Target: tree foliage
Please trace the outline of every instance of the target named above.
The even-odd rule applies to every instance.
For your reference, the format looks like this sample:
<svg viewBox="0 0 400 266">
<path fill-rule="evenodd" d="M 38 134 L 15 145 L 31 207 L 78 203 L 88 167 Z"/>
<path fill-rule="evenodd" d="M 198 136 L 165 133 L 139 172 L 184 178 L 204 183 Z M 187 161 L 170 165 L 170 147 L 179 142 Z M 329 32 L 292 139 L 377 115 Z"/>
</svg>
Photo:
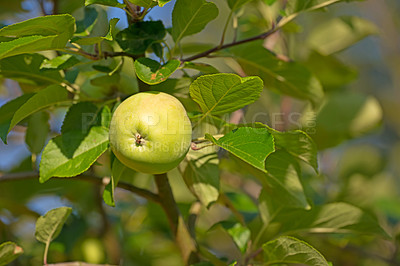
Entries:
<svg viewBox="0 0 400 266">
<path fill-rule="evenodd" d="M 341 59 L 340 53 L 370 35 L 377 33 L 377 27 L 371 22 L 357 16 L 335 17 L 331 5 L 354 6 L 353 1 L 327 0 L 302 1 L 258 0 L 175 0 L 127 0 L 45 1 L 32 1 L 41 7 L 42 15 L 0 27 L 0 77 L 6 86 L 14 86 L 16 91 L 0 108 L 0 136 L 4 144 L 15 145 L 15 135 L 23 129 L 29 156 L 13 169 L 5 170 L 0 180 L 0 226 L 0 265 L 14 261 L 15 265 L 33 265 L 71 261 L 134 265 L 266 265 L 285 264 L 328 265 L 341 261 L 336 257 L 344 246 L 366 253 L 373 240 L 397 247 L 392 240 L 393 227 L 388 226 L 388 217 L 349 197 L 357 185 L 349 178 L 353 166 L 341 166 L 345 180 L 340 192 L 331 191 L 325 177 L 324 157 L 318 162 L 318 155 L 349 140 L 363 137 L 380 126 L 383 113 L 376 97 L 348 89 L 357 77 L 357 70 Z M 152 90 L 166 92 L 178 98 L 186 108 L 194 130 L 191 150 L 177 168 L 166 174 L 151 176 L 136 172 L 122 164 L 110 151 L 108 135 L 111 116 L 119 103 L 132 94 Z M 46 244 L 45 248 L 21 235 L 17 228 L 35 222 L 37 240 Z M 2 6 L 14 14 L 23 11 L 19 1 L 7 4 L 1 2 L 0 20 L 7 22 Z M 360 163 L 365 170 L 377 174 L 380 170 L 379 159 Z M 376 255 L 379 260 L 396 264 L 397 253 L 390 258 Z M 117 18 L 109 17 L 117 10 L 125 14 Z M 394 225 L 399 222 L 399 208 L 391 205 L 397 213 Z M 46 199 L 59 201 L 55 209 Z M 326 18 L 312 11 L 326 11 Z M 166 24 L 170 17 L 172 26 Z M 281 119 L 275 120 L 277 112 Z"/>
</svg>

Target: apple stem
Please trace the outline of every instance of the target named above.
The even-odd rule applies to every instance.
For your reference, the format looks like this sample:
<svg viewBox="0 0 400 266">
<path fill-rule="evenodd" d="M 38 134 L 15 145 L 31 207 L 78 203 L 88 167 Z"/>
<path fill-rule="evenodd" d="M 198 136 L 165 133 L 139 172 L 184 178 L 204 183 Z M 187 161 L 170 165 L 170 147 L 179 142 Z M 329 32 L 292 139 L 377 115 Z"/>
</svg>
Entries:
<svg viewBox="0 0 400 266">
<path fill-rule="evenodd" d="M 176 202 L 173 195 L 168 179 L 167 174 L 163 173 L 164 174 L 155 174 L 155 181 L 158 189 L 158 193 L 160 200 L 159 202 L 165 213 L 167 217 L 177 245 L 182 255 L 185 265 L 190 265 L 199 261 L 198 254 L 198 249 L 195 241 L 190 234 L 189 231 L 179 210 Z"/>
</svg>

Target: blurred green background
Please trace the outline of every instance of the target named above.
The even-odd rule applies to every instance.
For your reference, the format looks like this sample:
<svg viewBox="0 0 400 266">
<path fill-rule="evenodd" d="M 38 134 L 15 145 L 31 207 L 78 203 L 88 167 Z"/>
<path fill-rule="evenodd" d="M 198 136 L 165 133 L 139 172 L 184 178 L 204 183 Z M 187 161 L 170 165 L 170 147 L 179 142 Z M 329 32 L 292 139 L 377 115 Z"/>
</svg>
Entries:
<svg viewBox="0 0 400 266">
<path fill-rule="evenodd" d="M 305 102 L 264 90 L 260 99 L 246 109 L 242 122 L 263 122 L 279 130 L 302 128 L 315 140 L 319 148 L 319 176 L 315 177 L 312 169 L 305 168 L 303 179 L 309 197 L 317 204 L 336 201 L 348 202 L 361 207 L 377 215 L 380 222 L 389 233 L 398 236 L 400 227 L 400 30 L 400 0 L 371 0 L 331 6 L 328 11 L 321 11 L 304 14 L 267 40 L 265 45 L 283 58 L 289 58 L 304 64 L 317 75 L 327 96 L 316 110 Z M 72 206 L 73 212 L 61 234 L 50 246 L 49 261 L 56 262 L 79 260 L 94 263 L 117 263 L 121 257 L 121 265 L 181 265 L 180 255 L 171 238 L 167 221 L 160 207 L 121 189 L 116 191 L 116 208 L 107 207 L 102 201 L 102 186 L 75 180 L 53 180 L 41 185 L 36 179 L 0 183 L 0 242 L 11 240 L 23 247 L 26 252 L 13 265 L 40 265 L 44 246 L 36 241 L 34 235 L 35 222 L 38 216 L 57 206 Z M 398 265 L 398 243 L 363 236 L 307 234 L 308 241 L 316 247 L 335 265 Z M 231 213 L 222 204 L 215 204 L 209 210 L 201 208 L 197 225 L 198 240 L 208 245 L 219 256 L 232 260 L 240 253 L 217 222 L 233 219 Z M 222 190 L 226 191 L 238 210 L 247 213 L 250 217 L 258 210 L 252 200 L 258 195 L 260 186 L 245 173 L 238 172 L 227 162 L 221 164 Z M 9 145 L 0 144 L 0 172 L 28 172 L 34 170 L 40 157 L 35 162 L 25 144 L 25 127 L 19 126 L 9 135 Z M 252 36 L 269 29 L 274 6 L 267 8 L 266 1 L 255 1 L 242 11 L 238 20 L 239 29 L 238 38 Z M 218 43 L 229 10 L 224 0 L 215 0 L 221 13 L 203 32 L 185 39 L 186 49 L 197 51 Z M 0 24 L 6 25 L 40 15 L 42 11 L 35 0 L 0 0 Z M 169 173 L 176 198 L 184 215 L 188 216 L 194 200 L 177 171 Z M 2 78 L 0 88 L 0 105 L 18 96 L 29 87 L 12 80 Z M 96 7 L 101 17 L 95 25 L 97 31 L 105 31 L 107 18 L 120 17 L 119 28 L 127 27 L 124 13 L 112 8 L 108 10 Z M 204 60 L 223 72 L 245 73 L 233 59 L 212 58 Z M 170 16 L 174 1 L 161 8 L 155 8 L 149 13 L 149 18 L 163 20 L 166 27 L 172 25 Z M 50 111 L 52 136 L 59 132 L 66 108 Z M 83 1 L 59 0 L 59 12 L 82 12 Z M 140 187 L 154 189 L 152 177 L 133 172 L 129 181 Z M 108 152 L 100 158 L 100 163 L 92 171 L 98 176 L 110 176 Z M 134 80 L 134 73 L 126 66 L 125 74 Z M 228 30 L 227 41 L 232 39 L 234 33 Z M 45 0 L 45 8 L 51 9 L 53 5 Z M 239 194 L 244 190 L 249 196 Z"/>
</svg>

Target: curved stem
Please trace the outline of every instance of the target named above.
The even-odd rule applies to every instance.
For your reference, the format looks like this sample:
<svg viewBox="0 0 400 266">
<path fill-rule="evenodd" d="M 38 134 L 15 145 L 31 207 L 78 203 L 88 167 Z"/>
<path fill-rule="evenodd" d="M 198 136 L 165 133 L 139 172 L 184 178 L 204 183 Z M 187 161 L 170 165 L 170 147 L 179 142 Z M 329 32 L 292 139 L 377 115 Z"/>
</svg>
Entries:
<svg viewBox="0 0 400 266">
<path fill-rule="evenodd" d="M 194 240 L 190 234 L 188 229 L 180 212 L 176 203 L 169 183 L 168 178 L 166 173 L 155 175 L 155 180 L 158 190 L 158 195 L 160 198 L 160 204 L 164 211 L 167 217 L 177 245 L 179 247 L 182 257 L 184 261 L 185 265 L 191 265 L 199 260 L 198 255 L 198 250 L 196 244 Z"/>
<path fill-rule="evenodd" d="M 220 43 L 219 47 L 220 46 L 222 46 L 224 42 L 227 29 L 233 13 L 233 11 L 231 10 L 228 17 L 224 27 L 223 32 Z"/>
</svg>

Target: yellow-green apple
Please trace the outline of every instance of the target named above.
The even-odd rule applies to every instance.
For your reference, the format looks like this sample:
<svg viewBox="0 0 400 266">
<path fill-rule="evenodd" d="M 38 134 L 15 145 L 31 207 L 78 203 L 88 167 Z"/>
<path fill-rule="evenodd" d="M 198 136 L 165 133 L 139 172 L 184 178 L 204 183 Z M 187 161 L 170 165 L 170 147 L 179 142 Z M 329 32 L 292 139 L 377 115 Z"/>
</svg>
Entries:
<svg viewBox="0 0 400 266">
<path fill-rule="evenodd" d="M 190 148 L 192 133 L 192 129 L 191 124 L 185 109 L 178 99 L 168 94 L 160 92 L 141 92 L 129 97 L 118 106 L 113 115 L 111 122 L 109 134 L 111 147 L 116 157 L 125 165 L 139 172 L 154 174 L 164 173 L 176 167 L 183 159 Z"/>
</svg>

